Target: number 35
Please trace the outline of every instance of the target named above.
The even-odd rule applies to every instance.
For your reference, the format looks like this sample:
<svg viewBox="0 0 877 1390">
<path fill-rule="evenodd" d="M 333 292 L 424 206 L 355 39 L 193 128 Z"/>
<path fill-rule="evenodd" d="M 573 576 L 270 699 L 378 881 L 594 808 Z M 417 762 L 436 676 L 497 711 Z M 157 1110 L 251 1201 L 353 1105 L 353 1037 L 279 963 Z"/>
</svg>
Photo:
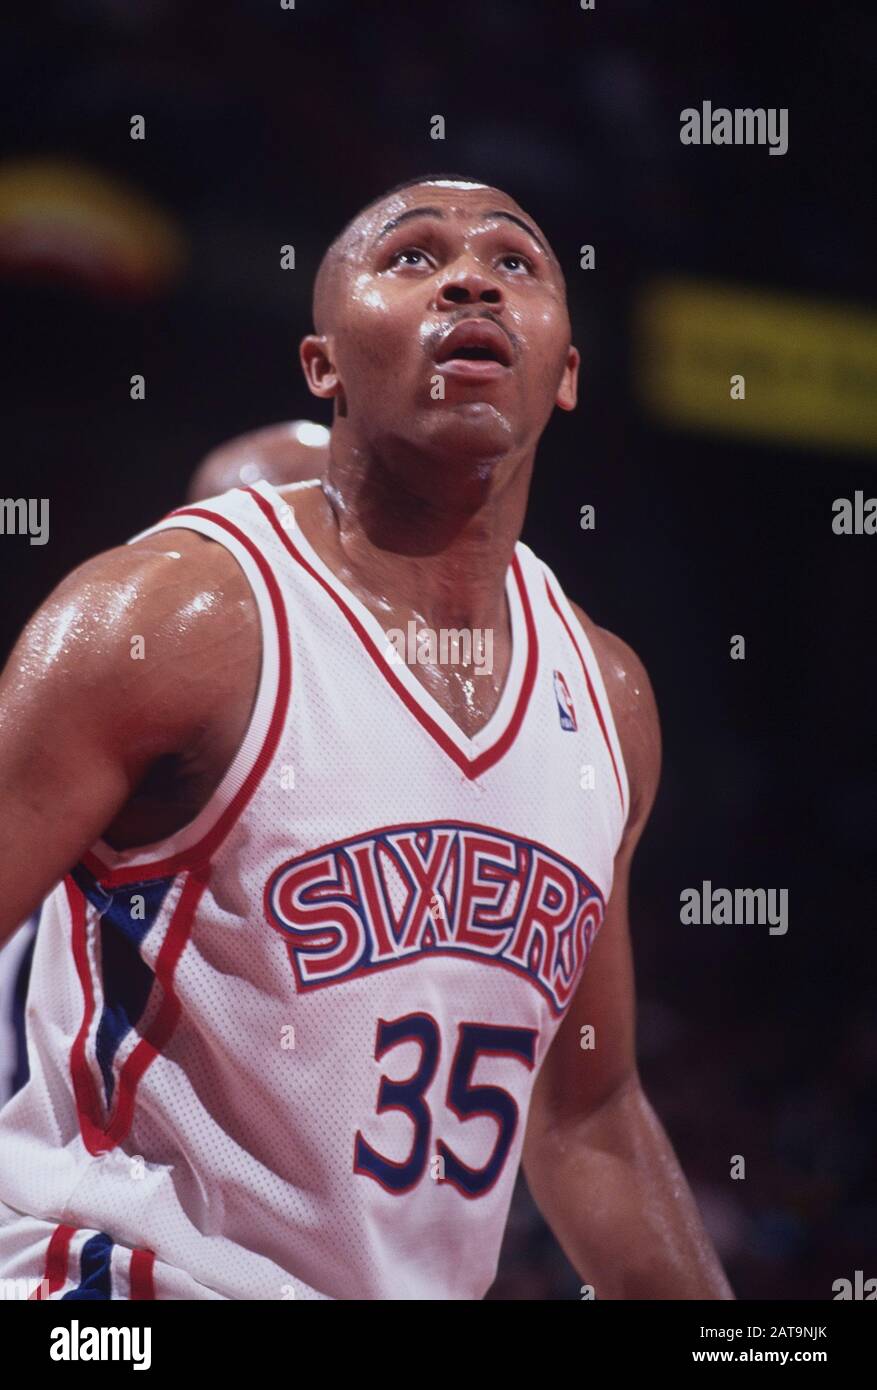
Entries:
<svg viewBox="0 0 877 1390">
<path fill-rule="evenodd" d="M 513 1141 L 520 1116 L 514 1097 L 502 1087 L 472 1084 L 471 1079 L 477 1059 L 483 1055 L 511 1057 L 533 1070 L 538 1030 L 468 1022 L 459 1024 L 458 1044 L 451 1068 L 446 1105 L 461 1121 L 484 1115 L 496 1120 L 499 1129 L 493 1150 L 483 1168 L 470 1168 L 439 1138 L 435 1150 L 443 1161 L 443 1178 L 467 1198 L 479 1198 L 491 1189 L 499 1177 Z M 377 1114 L 397 1109 L 409 1116 L 415 1129 L 409 1157 L 400 1162 L 387 1158 L 371 1146 L 358 1130 L 354 1150 L 354 1171 L 370 1176 L 395 1196 L 410 1191 L 423 1177 L 429 1160 L 432 1116 L 424 1097 L 437 1071 L 441 1045 L 438 1023 L 430 1014 L 416 1013 L 392 1021 L 378 1020 L 374 1060 L 379 1061 L 394 1048 L 413 1041 L 420 1046 L 420 1061 L 412 1076 L 399 1082 L 382 1075 L 377 1097 Z"/>
</svg>

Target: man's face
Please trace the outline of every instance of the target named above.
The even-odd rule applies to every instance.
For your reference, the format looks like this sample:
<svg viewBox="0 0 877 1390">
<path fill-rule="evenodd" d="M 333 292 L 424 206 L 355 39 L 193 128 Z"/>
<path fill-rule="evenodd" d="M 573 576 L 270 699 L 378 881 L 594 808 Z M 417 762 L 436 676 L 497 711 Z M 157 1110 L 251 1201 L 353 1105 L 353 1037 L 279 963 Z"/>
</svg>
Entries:
<svg viewBox="0 0 877 1390">
<path fill-rule="evenodd" d="M 571 346 L 563 276 L 543 235 L 512 199 L 495 189 L 480 186 L 421 184 L 402 191 L 367 211 L 343 243 L 325 337 L 326 354 L 333 365 L 354 438 L 389 458 L 401 451 L 489 462 L 524 447 L 534 447 L 555 404 L 573 408 L 578 356 Z"/>
</svg>

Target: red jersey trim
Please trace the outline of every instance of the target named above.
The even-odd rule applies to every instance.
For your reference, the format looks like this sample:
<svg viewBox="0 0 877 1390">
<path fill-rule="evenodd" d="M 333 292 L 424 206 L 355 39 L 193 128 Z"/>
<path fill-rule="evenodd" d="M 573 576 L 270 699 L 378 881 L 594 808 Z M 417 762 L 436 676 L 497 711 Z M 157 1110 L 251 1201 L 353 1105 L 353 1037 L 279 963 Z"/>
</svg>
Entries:
<svg viewBox="0 0 877 1390">
<path fill-rule="evenodd" d="M 67 1275 L 70 1243 L 77 1228 L 67 1225 L 57 1225 L 48 1243 L 44 1277 L 50 1295 L 59 1291 L 67 1281 Z M 40 1284 L 31 1296 L 31 1300 L 42 1301 L 42 1288 Z"/>
<path fill-rule="evenodd" d="M 155 1256 L 153 1252 L 142 1249 L 136 1249 L 132 1251 L 129 1270 L 130 1300 L 135 1301 L 154 1301 L 156 1297 L 154 1283 L 154 1270 Z"/>
<path fill-rule="evenodd" d="M 237 793 L 204 836 L 192 846 L 160 860 L 144 861 L 114 868 L 105 865 L 92 850 L 85 851 L 80 860 L 104 888 L 160 877 L 166 877 L 207 862 L 214 854 L 250 801 L 274 754 L 286 719 L 292 680 L 291 642 L 281 591 L 269 564 L 250 539 L 232 522 L 203 508 L 189 507 L 176 510 L 170 516 L 192 515 L 202 517 L 227 530 L 248 552 L 257 565 L 268 590 L 277 629 L 279 663 L 278 686 L 274 708 L 262 748 Z"/>
<path fill-rule="evenodd" d="M 534 685 L 538 661 L 538 641 L 530 602 L 517 553 L 512 558 L 512 570 L 522 607 L 527 637 L 527 655 L 519 695 L 513 712 L 505 729 L 492 746 L 470 759 L 424 709 L 414 694 L 406 688 L 385 661 L 361 622 L 339 593 L 301 554 L 277 519 L 276 513 L 267 500 L 250 487 L 242 489 L 251 495 L 292 557 L 331 597 L 352 627 L 364 648 L 401 701 L 444 752 L 471 781 L 475 779 L 497 763 L 514 744 L 527 710 Z"/>
<path fill-rule="evenodd" d="M 579 643 L 559 605 L 546 578 L 545 587 L 550 604 L 560 619 L 575 650 L 581 667 L 592 704 L 609 753 L 618 788 L 622 809 L 626 819 L 627 813 L 622 785 L 616 760 L 609 737 L 607 727 Z"/>
<path fill-rule="evenodd" d="M 87 901 L 74 880 L 68 875 L 64 882 L 71 914 L 73 955 L 84 998 L 84 1016 L 70 1053 L 70 1069 L 81 1136 L 88 1151 L 94 1156 L 111 1150 L 126 1136 L 132 1122 L 137 1086 L 150 1064 L 167 1044 L 178 1022 L 181 1006 L 174 990 L 174 971 L 189 937 L 196 909 L 208 880 L 209 866 L 190 874 L 185 883 L 156 960 L 155 977 L 162 990 L 162 1002 L 146 1035 L 139 1040 L 119 1071 L 113 1107 L 106 1122 L 101 1118 L 101 1106 L 95 1078 L 86 1056 L 86 1044 L 96 1007 L 92 976 L 89 968 L 86 939 Z"/>
</svg>

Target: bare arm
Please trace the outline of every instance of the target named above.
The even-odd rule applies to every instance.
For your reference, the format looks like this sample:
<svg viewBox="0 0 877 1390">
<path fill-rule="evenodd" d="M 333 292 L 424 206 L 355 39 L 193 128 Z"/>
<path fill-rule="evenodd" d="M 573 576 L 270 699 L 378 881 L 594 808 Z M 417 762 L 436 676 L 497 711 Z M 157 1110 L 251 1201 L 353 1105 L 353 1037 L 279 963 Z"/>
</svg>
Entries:
<svg viewBox="0 0 877 1390">
<path fill-rule="evenodd" d="M 652 690 L 643 666 L 627 646 L 579 615 L 596 650 L 612 705 L 631 786 L 631 811 L 616 858 L 614 883 L 605 918 L 571 1007 L 555 1038 L 534 1088 L 523 1159 L 530 1190 L 575 1269 L 600 1299 L 725 1299 L 734 1298 L 668 1137 L 642 1089 L 636 1063 L 634 979 L 628 915 L 628 894 L 631 859 L 653 804 L 660 773 L 660 729 Z M 581 1049 L 581 1027 L 588 1023 L 596 1029 L 594 1050 Z"/>
<path fill-rule="evenodd" d="M 258 631 L 248 584 L 227 550 L 190 531 L 175 530 L 100 555 L 73 572 L 46 601 L 25 628 L 0 678 L 0 941 L 4 940 L 111 824 L 152 764 L 167 755 L 183 758 L 243 726 L 241 665 L 258 667 Z"/>
</svg>

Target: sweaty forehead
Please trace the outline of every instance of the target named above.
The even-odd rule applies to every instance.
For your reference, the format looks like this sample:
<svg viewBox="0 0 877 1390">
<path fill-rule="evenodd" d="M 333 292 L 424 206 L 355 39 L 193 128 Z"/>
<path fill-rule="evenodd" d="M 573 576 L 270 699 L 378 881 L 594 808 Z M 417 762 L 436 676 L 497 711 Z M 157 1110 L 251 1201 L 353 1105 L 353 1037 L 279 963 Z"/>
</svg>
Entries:
<svg viewBox="0 0 877 1390">
<path fill-rule="evenodd" d="M 335 315 L 338 296 L 348 274 L 355 273 L 362 260 L 378 240 L 383 229 L 395 219 L 419 207 L 439 209 L 443 217 L 473 217 L 492 211 L 512 213 L 533 228 L 546 250 L 557 274 L 561 273 L 551 247 L 533 219 L 506 193 L 491 185 L 459 180 L 436 179 L 418 183 L 392 193 L 368 206 L 356 217 L 329 248 L 319 268 L 314 289 L 314 319 L 318 332 L 325 332 Z"/>
<path fill-rule="evenodd" d="M 344 255 L 355 256 L 357 252 L 371 244 L 388 222 L 404 213 L 420 207 L 438 208 L 447 217 L 466 217 L 497 209 L 514 213 L 535 227 L 533 220 L 508 194 L 490 185 L 463 181 L 438 179 L 410 186 L 390 195 L 364 210 L 351 225 L 340 249 Z"/>
</svg>

